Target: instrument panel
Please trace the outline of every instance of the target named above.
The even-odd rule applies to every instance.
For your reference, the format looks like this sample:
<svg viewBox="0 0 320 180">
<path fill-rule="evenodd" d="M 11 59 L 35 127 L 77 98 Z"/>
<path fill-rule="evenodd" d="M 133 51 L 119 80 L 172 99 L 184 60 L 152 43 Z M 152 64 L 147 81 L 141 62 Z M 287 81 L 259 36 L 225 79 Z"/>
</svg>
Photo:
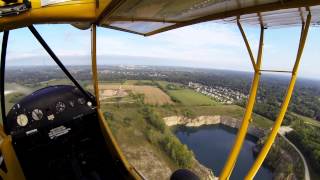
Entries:
<svg viewBox="0 0 320 180">
<path fill-rule="evenodd" d="M 65 85 L 59 85 L 55 86 L 52 86 L 41 89 L 33 93 L 22 99 L 19 103 L 15 104 L 9 112 L 7 116 L 8 126 L 8 130 L 11 135 L 27 135 L 32 133 L 37 132 L 38 128 L 59 124 L 69 120 L 74 120 L 91 113 L 95 112 L 95 103 L 90 101 L 79 89 L 73 86 Z M 88 93 L 92 98 L 93 96 L 89 92 Z"/>
<path fill-rule="evenodd" d="M 96 103 L 93 96 L 88 91 L 86 95 L 74 86 L 58 85 L 41 89 L 29 95 L 13 106 L 7 116 L 7 130 L 12 136 L 12 144 L 23 171 L 26 179 L 39 180 L 47 179 L 48 180 L 66 180 L 73 179 L 78 180 L 101 179 L 118 179 L 123 174 L 117 169 L 125 166 L 119 167 L 107 147 L 104 137 L 101 131 L 99 116 L 95 105 Z"/>
</svg>

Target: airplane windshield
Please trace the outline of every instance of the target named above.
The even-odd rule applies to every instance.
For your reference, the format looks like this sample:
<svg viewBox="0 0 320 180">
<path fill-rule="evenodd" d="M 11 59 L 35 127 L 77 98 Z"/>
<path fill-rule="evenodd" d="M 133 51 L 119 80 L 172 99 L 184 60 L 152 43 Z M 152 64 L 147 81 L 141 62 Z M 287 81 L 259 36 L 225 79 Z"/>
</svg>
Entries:
<svg viewBox="0 0 320 180">
<path fill-rule="evenodd" d="M 91 119 L 97 120 L 90 130 L 97 132 L 100 127 L 98 119 L 106 122 L 125 158 L 140 176 L 149 180 L 167 179 L 178 170 L 188 169 L 203 179 L 211 179 L 221 175 L 243 122 L 247 122 L 248 134 L 243 136 L 243 144 L 235 166 L 230 177 L 231 180 L 243 179 L 257 159 L 259 153 L 282 109 L 282 103 L 290 89 L 287 88 L 295 78 L 294 66 L 299 43 L 300 28 L 273 29 L 245 27 L 246 37 L 241 26 L 229 25 L 208 22 L 179 29 L 149 37 L 144 37 L 113 30 L 97 29 L 98 92 L 94 92 L 93 71 L 92 73 L 90 30 L 79 30 L 67 25 L 41 25 L 36 28 L 70 73 L 91 97 L 97 93 L 96 99 L 99 103 L 96 107 L 94 101 L 87 99 L 50 57 L 39 43 L 26 28 L 18 29 L 10 32 L 6 65 L 5 86 L 6 113 L 16 121 L 11 133 L 21 142 L 20 135 L 22 131 L 28 135 L 40 126 L 39 120 L 46 113 L 46 120 L 51 123 L 54 118 L 67 119 L 71 128 L 79 128 L 77 143 L 81 144 L 84 138 L 80 134 L 85 133 L 92 139 L 99 139 L 97 147 L 103 147 L 102 135 L 84 131 Z M 266 159 L 256 175 L 255 179 L 268 180 L 281 177 L 299 179 L 311 176 L 313 180 L 320 177 L 319 170 L 320 164 L 319 152 L 320 102 L 319 63 L 317 59 L 320 55 L 318 38 L 320 32 L 311 27 L 308 42 L 316 47 L 306 46 L 295 88 L 277 137 Z M 65 129 L 40 129 L 53 140 L 69 129 L 64 123 Z M 43 102 L 44 106 L 48 105 L 46 99 L 54 102 L 53 111 L 35 107 Z M 20 106 L 18 102 L 31 108 L 28 112 L 16 113 Z M 31 129 L 27 117 L 36 123 Z M 79 125 L 72 120 L 80 120 L 87 123 Z M 91 149 L 84 148 L 86 153 L 92 155 Z M 244 43 L 243 38 L 250 43 L 251 49 Z M 23 144 L 17 148 L 23 149 L 29 145 Z M 71 109 L 76 105 L 80 107 L 76 110 Z M 89 147 L 91 142 L 80 147 Z M 33 95 L 43 99 L 32 99 Z M 30 98 L 34 104 L 27 103 Z M 69 109 L 67 114 L 60 113 Z M 62 144 L 69 149 L 68 143 Z M 71 154 L 79 151 L 72 149 Z M 95 157 L 90 162 L 96 161 Z"/>
<path fill-rule="evenodd" d="M 58 85 L 74 85 L 72 82 L 52 59 L 38 42 L 26 28 L 10 32 L 9 45 L 8 44 L 5 78 L 5 89 L 6 111 L 8 113 L 12 106 L 17 103 L 25 97 L 38 90 L 46 87 Z M 79 83 L 85 89 L 89 91 L 91 90 L 92 83 L 91 60 L 89 56 L 85 57 L 78 55 L 90 50 L 90 38 L 82 39 L 80 44 L 73 43 L 73 36 L 67 32 L 63 32 L 59 27 L 38 26 L 38 30 L 71 74 Z M 63 27 L 74 33 L 79 33 L 83 36 L 90 36 L 90 31 L 80 31 L 76 30 L 70 26 Z M 66 45 L 72 48 L 60 48 Z M 24 32 L 25 36 L 19 36 Z M 48 33 L 47 29 L 53 30 Z M 63 37 L 56 38 L 61 35 Z M 18 46 L 13 46 L 14 43 Z"/>
</svg>

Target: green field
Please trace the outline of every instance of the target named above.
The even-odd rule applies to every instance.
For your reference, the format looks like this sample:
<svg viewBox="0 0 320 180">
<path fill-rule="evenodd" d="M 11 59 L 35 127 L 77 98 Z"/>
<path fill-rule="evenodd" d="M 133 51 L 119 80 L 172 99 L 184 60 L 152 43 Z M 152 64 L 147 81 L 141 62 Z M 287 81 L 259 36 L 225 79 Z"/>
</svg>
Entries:
<svg viewBox="0 0 320 180">
<path fill-rule="evenodd" d="M 184 105 L 192 106 L 195 105 L 216 105 L 217 103 L 213 100 L 207 96 L 204 95 L 194 91 L 190 89 L 183 89 L 179 90 L 170 90 L 168 91 L 169 95 L 170 95 L 176 98 Z"/>
<path fill-rule="evenodd" d="M 307 124 L 309 124 L 315 126 L 320 127 L 320 121 L 318 121 L 314 119 L 304 116 L 294 113 L 293 112 L 294 115 L 298 117 L 298 118 L 302 120 Z"/>
<path fill-rule="evenodd" d="M 168 95 L 172 98 L 176 99 L 177 100 L 182 104 L 188 106 L 194 106 L 201 105 L 199 106 L 208 105 L 217 105 L 218 103 L 214 101 L 214 100 L 207 96 L 197 92 L 184 86 L 184 85 L 178 83 L 174 83 L 163 81 L 157 81 L 158 85 L 164 90 L 165 90 Z"/>
</svg>

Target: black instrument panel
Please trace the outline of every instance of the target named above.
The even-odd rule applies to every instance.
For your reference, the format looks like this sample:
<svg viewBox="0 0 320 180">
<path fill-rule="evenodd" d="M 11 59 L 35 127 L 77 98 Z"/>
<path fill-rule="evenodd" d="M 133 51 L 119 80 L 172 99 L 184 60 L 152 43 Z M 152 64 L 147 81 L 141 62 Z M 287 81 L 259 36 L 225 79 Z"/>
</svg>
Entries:
<svg viewBox="0 0 320 180">
<path fill-rule="evenodd" d="M 113 156 L 107 145 L 104 137 L 101 131 L 99 115 L 94 101 L 94 97 L 89 93 L 86 95 L 74 86 L 58 85 L 41 89 L 29 95 L 23 99 L 12 108 L 7 116 L 8 131 L 12 136 L 12 144 L 25 176 L 28 180 L 93 180 L 122 179 L 127 173 L 126 169 L 119 159 Z"/>
<path fill-rule="evenodd" d="M 81 117 L 95 112 L 95 102 L 91 102 L 79 89 L 73 86 L 65 85 L 59 85 L 55 86 L 50 86 L 39 90 L 33 93 L 22 99 L 19 103 L 15 104 L 9 112 L 7 116 L 8 126 L 8 130 L 11 135 L 22 135 L 22 136 L 31 134 L 37 131 L 41 127 L 53 126 L 64 123 L 65 121 L 77 119 Z M 88 93 L 91 97 L 93 96 L 89 93 Z"/>
</svg>

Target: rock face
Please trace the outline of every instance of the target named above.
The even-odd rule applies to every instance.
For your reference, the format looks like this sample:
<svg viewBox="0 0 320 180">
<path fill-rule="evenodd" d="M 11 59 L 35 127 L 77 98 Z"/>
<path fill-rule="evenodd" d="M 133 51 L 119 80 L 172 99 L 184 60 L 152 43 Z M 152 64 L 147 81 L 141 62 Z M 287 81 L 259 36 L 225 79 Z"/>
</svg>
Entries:
<svg viewBox="0 0 320 180">
<path fill-rule="evenodd" d="M 204 125 L 208 125 L 219 124 L 221 120 L 221 116 L 200 116 L 194 119 L 187 118 L 182 116 L 171 116 L 169 117 L 165 117 L 164 120 L 167 126 L 182 125 L 186 126 L 187 127 L 198 127 Z"/>
<path fill-rule="evenodd" d="M 199 127 L 205 125 L 212 125 L 221 124 L 230 127 L 235 128 L 239 128 L 242 122 L 238 119 L 233 118 L 229 117 L 219 116 L 221 115 L 216 115 L 214 116 L 200 116 L 193 119 L 181 116 L 172 116 L 163 118 L 164 121 L 167 126 L 184 125 L 182 126 L 191 127 Z M 249 126 L 248 130 L 248 134 L 255 136 L 259 138 L 263 137 L 266 133 L 264 129 L 252 126 Z"/>
</svg>

